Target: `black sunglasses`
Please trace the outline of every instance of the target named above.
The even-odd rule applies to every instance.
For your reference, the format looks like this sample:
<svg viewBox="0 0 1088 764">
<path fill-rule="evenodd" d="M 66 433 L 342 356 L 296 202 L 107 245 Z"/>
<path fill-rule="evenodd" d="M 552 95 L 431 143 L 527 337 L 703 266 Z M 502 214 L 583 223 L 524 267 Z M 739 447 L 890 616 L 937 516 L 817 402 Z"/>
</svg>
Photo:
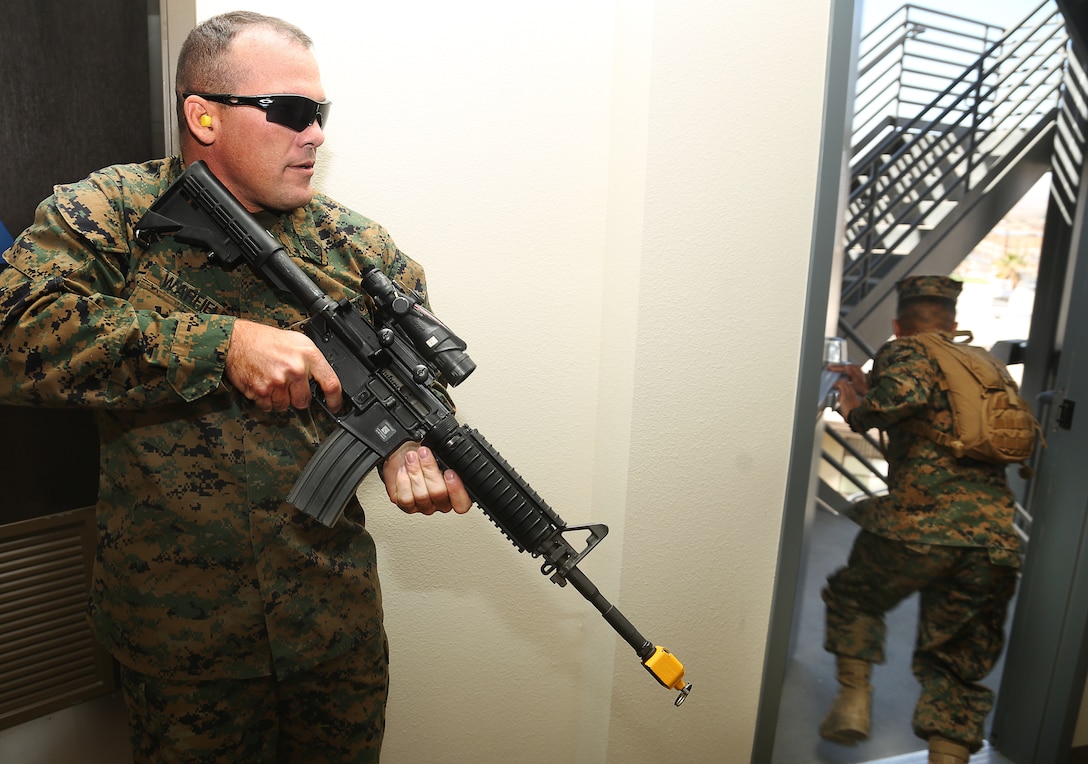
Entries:
<svg viewBox="0 0 1088 764">
<path fill-rule="evenodd" d="M 321 128 L 325 127 L 332 101 L 319 102 L 304 96 L 289 94 L 277 94 L 246 96 L 230 94 L 191 93 L 182 93 L 183 100 L 191 96 L 198 96 L 214 102 L 232 106 L 242 105 L 256 107 L 265 111 L 266 121 L 285 126 L 297 132 L 303 131 L 316 120 Z"/>
</svg>

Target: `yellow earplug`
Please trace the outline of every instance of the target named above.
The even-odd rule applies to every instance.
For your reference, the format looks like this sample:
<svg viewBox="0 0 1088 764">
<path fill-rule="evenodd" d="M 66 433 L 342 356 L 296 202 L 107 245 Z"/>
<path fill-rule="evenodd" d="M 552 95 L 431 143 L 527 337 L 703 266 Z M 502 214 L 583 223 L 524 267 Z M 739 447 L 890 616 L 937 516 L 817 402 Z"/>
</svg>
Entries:
<svg viewBox="0 0 1088 764">
<path fill-rule="evenodd" d="M 199 118 L 199 122 L 201 126 L 206 127 L 210 127 L 212 123 L 212 119 L 209 114 L 204 114 Z"/>
</svg>

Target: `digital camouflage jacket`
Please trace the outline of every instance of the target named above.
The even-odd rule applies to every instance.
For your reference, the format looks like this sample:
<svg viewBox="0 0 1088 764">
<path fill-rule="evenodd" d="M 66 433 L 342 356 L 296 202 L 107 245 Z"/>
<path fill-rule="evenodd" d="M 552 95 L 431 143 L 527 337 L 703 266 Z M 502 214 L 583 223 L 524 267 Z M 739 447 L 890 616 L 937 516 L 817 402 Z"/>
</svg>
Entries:
<svg viewBox="0 0 1088 764">
<path fill-rule="evenodd" d="M 921 342 L 908 336 L 887 342 L 878 350 L 869 377 L 870 389 L 849 417 L 849 426 L 856 432 L 878 429 L 887 432 L 888 493 L 859 503 L 854 518 L 864 529 L 887 538 L 919 543 L 990 548 L 995 561 L 1016 564 L 1012 557 L 1020 548 L 1013 524 L 1015 504 L 1003 466 L 953 456 L 950 451 L 897 425 L 914 417 L 942 432 L 953 431 L 952 416 L 947 393 L 940 388 L 941 371 L 936 361 L 928 355 Z"/>
<path fill-rule="evenodd" d="M 224 378 L 224 362 L 235 318 L 296 329 L 308 316 L 242 266 L 227 272 L 206 255 L 166 237 L 147 247 L 135 240 L 134 225 L 183 170 L 178 157 L 141 164 L 108 167 L 75 184 L 57 186 L 0 264 L 0 403 L 93 408 L 102 446 L 97 518 L 99 538 L 89 611 L 95 634 L 121 662 L 143 673 L 176 678 L 239 678 L 300 670 L 382 636 L 382 613 L 373 542 L 364 527 L 361 507 L 353 506 L 333 530 L 326 528 L 283 502 L 298 473 L 334 425 L 318 408 L 267 414 L 250 405 Z M 260 220 L 324 292 L 360 302 L 360 275 L 369 263 L 425 296 L 423 269 L 398 250 L 383 227 L 317 194 L 306 208 Z"/>
</svg>

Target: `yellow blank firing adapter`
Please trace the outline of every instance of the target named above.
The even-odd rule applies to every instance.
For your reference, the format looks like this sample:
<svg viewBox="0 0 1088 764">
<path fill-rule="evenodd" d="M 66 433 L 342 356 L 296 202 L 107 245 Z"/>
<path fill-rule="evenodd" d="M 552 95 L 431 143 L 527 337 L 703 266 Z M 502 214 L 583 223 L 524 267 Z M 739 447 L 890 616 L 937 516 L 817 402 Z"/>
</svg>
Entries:
<svg viewBox="0 0 1088 764">
<path fill-rule="evenodd" d="M 692 684 L 684 681 L 684 666 L 673 654 L 663 647 L 656 646 L 654 652 L 642 662 L 645 667 L 664 687 L 679 691 L 680 693 L 675 702 L 675 706 L 680 706 L 686 699 L 692 688 Z"/>
</svg>

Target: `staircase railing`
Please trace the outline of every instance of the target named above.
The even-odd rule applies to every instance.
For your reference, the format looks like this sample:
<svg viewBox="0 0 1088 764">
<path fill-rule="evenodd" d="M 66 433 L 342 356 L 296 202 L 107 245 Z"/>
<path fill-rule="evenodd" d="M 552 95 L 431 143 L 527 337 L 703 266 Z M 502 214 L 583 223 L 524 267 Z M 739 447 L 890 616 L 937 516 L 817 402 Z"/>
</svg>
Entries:
<svg viewBox="0 0 1088 764">
<path fill-rule="evenodd" d="M 851 188 L 847 216 L 841 315 L 845 316 L 920 238 L 925 231 L 935 226 L 964 195 L 1005 163 L 1005 154 L 1042 122 L 1055 120 L 1052 194 L 1069 224 L 1088 142 L 1088 77 L 1074 56 L 1067 56 L 1068 40 L 1060 11 L 1048 0 L 1007 33 L 987 24 L 907 4 L 863 38 L 859 52 L 858 84 L 852 141 Z M 841 434 L 833 427 L 824 428 L 839 458 L 822 448 L 822 460 L 847 481 L 838 491 L 823 483 L 817 501 L 837 511 L 850 511 L 843 493 L 872 496 L 887 489 L 887 473 L 881 445 L 868 435 Z M 1031 528 L 1030 515 L 1018 504 L 1017 531 L 1026 543 Z M 840 319 L 840 329 L 848 337 L 853 327 Z M 859 446 L 878 456 L 871 458 L 859 451 Z"/>
<path fill-rule="evenodd" d="M 1053 150 L 1051 195 L 1068 226 L 1073 225 L 1073 215 L 1081 173 L 1086 157 L 1086 146 L 1088 142 L 1088 75 L 1085 71 L 1084 64 L 1078 55 L 1069 55 L 1063 86 L 1062 101 L 1058 117 Z"/>
<path fill-rule="evenodd" d="M 859 55 L 859 82 L 851 167 L 851 188 L 845 225 L 845 261 L 840 302 L 843 314 L 860 301 L 917 241 L 925 231 L 935 226 L 1025 134 L 1044 121 L 1053 119 L 1060 99 L 1067 39 L 1059 10 L 1048 0 L 1031 12 L 1022 23 L 995 39 L 995 26 L 906 5 L 864 38 Z M 982 53 L 964 63 L 975 47 L 983 47 Z M 942 22 L 922 21 L 923 11 Z M 945 72 L 958 65 L 960 73 L 952 78 Z M 926 103 L 919 99 L 927 93 L 936 93 Z M 948 83 L 937 90 L 943 77 Z"/>
<path fill-rule="evenodd" d="M 906 3 L 866 34 L 859 45 L 852 146 L 855 159 L 874 149 L 902 122 L 914 116 L 989 49 L 1005 33 L 1001 27 Z"/>
</svg>

